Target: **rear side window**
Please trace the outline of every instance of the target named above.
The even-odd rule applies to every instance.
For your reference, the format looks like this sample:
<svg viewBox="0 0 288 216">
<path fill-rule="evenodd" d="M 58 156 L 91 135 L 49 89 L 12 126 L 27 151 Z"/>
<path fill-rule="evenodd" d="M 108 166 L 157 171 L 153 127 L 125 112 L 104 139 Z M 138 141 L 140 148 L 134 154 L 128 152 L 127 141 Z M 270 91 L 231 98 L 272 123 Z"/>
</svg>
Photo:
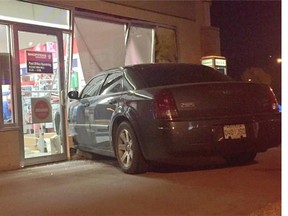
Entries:
<svg viewBox="0 0 288 216">
<path fill-rule="evenodd" d="M 122 82 L 122 73 L 115 73 L 108 75 L 108 76 L 103 85 L 100 92 L 101 95 L 112 93 L 115 93 L 123 91 Z"/>
</svg>

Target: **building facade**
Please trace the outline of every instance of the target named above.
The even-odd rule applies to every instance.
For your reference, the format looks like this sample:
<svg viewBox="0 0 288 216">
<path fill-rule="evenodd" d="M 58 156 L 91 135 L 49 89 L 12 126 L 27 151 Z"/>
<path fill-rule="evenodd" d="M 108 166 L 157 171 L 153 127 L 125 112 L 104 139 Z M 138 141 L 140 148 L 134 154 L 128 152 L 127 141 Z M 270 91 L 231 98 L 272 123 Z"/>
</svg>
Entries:
<svg viewBox="0 0 288 216">
<path fill-rule="evenodd" d="M 3 105 L 0 109 L 3 114 L 0 118 L 0 170 L 9 170 L 36 164 L 53 162 L 69 159 L 69 133 L 67 129 L 67 91 L 74 89 L 81 90 L 88 80 L 100 71 L 106 69 L 119 66 L 143 63 L 168 62 L 194 63 L 200 64 L 201 57 L 211 55 L 220 55 L 220 46 L 219 29 L 210 26 L 210 0 L 194 1 L 76 1 L 58 1 L 50 0 L 20 1 L 12 0 L 0 3 L 0 51 L 1 101 Z"/>
</svg>

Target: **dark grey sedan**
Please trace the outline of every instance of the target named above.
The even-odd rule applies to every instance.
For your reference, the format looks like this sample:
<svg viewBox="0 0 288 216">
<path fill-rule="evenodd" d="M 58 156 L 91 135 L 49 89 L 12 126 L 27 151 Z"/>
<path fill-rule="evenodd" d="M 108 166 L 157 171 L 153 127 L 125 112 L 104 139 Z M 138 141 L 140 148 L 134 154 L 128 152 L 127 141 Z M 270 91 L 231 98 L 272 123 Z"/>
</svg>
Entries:
<svg viewBox="0 0 288 216">
<path fill-rule="evenodd" d="M 71 103 L 69 109 L 69 128 L 74 141 L 75 147 L 81 150 L 108 156 L 117 157 L 121 169 L 126 173 L 141 173 L 147 171 L 148 165 L 152 161 L 168 163 L 173 163 L 196 156 L 222 156 L 230 163 L 246 163 L 254 160 L 257 153 L 265 151 L 269 148 L 281 144 L 281 119 L 276 99 L 270 87 L 263 84 L 237 82 L 215 70 L 205 66 L 186 64 L 142 64 L 117 68 L 101 72 L 91 80 L 80 93 L 73 91 L 68 93 L 69 98 L 74 99 Z"/>
</svg>

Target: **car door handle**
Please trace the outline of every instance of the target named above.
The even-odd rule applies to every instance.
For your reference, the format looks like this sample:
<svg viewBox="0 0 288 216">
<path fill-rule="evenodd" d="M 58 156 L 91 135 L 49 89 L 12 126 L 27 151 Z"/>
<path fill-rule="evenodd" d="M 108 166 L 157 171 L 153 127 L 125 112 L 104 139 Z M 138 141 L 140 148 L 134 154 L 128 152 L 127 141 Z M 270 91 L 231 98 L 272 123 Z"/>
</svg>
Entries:
<svg viewBox="0 0 288 216">
<path fill-rule="evenodd" d="M 82 99 L 81 102 L 84 107 L 86 107 L 90 106 L 90 101 L 87 99 Z"/>
</svg>

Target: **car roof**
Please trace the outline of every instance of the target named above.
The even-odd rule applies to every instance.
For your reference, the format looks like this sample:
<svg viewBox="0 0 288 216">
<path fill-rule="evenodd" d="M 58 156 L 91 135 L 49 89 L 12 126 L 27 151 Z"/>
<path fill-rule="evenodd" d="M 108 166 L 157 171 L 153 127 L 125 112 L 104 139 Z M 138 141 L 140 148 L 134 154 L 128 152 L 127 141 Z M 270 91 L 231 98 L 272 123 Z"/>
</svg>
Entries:
<svg viewBox="0 0 288 216">
<path fill-rule="evenodd" d="M 158 67 L 160 69 L 166 68 L 169 67 L 194 67 L 196 68 L 203 67 L 201 68 L 206 67 L 207 69 L 207 66 L 195 64 L 189 63 L 141 63 L 143 64 L 138 64 L 125 66 L 117 67 L 112 68 L 101 71 L 100 73 L 104 73 L 111 72 L 119 70 L 127 70 L 127 68 L 130 72 L 132 68 L 132 70 L 136 70 L 143 69 L 141 70 L 147 69 L 147 70 L 153 67 L 154 69 Z"/>
<path fill-rule="evenodd" d="M 144 64 L 138 64 L 126 66 L 122 67 L 125 69 L 148 69 L 152 67 L 155 68 L 159 67 L 160 70 L 160 68 L 173 67 L 202 67 L 206 67 L 206 66 L 194 64 L 188 63 L 146 63 Z"/>
</svg>

